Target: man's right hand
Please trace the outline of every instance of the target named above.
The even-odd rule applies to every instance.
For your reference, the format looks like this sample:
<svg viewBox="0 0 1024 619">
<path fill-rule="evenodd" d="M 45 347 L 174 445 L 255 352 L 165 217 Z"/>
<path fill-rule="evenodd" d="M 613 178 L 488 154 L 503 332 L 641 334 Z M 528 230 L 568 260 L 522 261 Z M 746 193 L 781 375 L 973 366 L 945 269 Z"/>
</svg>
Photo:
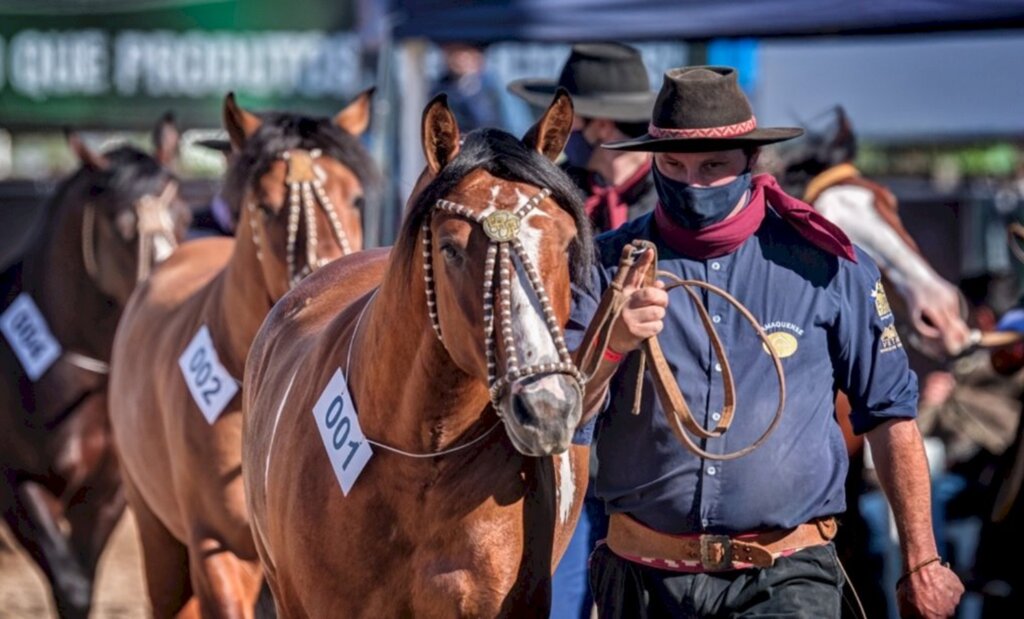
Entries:
<svg viewBox="0 0 1024 619">
<path fill-rule="evenodd" d="M 663 283 L 656 280 L 653 286 L 644 286 L 645 277 L 649 269 L 654 268 L 654 253 L 646 250 L 632 265 L 624 281 L 623 293 L 626 298 L 625 304 L 612 329 L 609 345 L 614 352 L 624 354 L 637 349 L 644 340 L 657 335 L 661 332 L 668 302 L 668 296 Z"/>
</svg>

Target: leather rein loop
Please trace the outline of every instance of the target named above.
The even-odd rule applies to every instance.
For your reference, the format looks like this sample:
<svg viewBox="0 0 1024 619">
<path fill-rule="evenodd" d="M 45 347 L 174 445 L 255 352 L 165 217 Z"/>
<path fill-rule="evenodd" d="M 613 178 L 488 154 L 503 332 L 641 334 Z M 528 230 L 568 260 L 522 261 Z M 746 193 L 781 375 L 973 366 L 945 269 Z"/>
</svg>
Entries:
<svg viewBox="0 0 1024 619">
<path fill-rule="evenodd" d="M 719 461 L 733 460 L 748 454 L 761 446 L 775 430 L 781 420 L 786 400 L 786 383 L 781 360 L 757 318 L 733 296 L 723 289 L 703 281 L 683 279 L 667 271 L 657 271 L 652 267 L 645 275 L 645 286 L 653 285 L 656 277 L 667 281 L 665 291 L 682 288 L 693 304 L 710 339 L 723 375 L 724 403 L 721 417 L 712 429 L 705 429 L 694 417 L 665 357 L 657 337 L 650 337 L 641 346 L 632 413 L 639 414 L 641 406 L 642 374 L 647 369 L 669 424 L 677 438 L 688 450 L 705 459 Z M 778 378 L 779 388 L 778 406 L 770 423 L 762 435 L 751 444 L 738 450 L 722 454 L 712 453 L 700 447 L 690 434 L 706 439 L 723 438 L 735 418 L 736 402 L 735 380 L 724 346 L 702 301 L 699 289 L 718 295 L 735 308 L 753 328 L 771 358 Z M 602 299 L 577 352 L 577 366 L 588 377 L 593 375 L 608 348 L 613 324 L 625 305 L 624 283 L 630 269 L 645 251 L 656 252 L 653 264 L 657 264 L 656 246 L 648 240 L 635 240 L 623 249 L 618 271 Z"/>
<path fill-rule="evenodd" d="M 483 293 L 484 334 L 490 398 L 497 414 L 501 416 L 501 399 L 514 382 L 539 374 L 561 373 L 573 377 L 582 393 L 585 377 L 574 363 L 565 343 L 563 331 L 555 315 L 540 275 L 519 238 L 522 223 L 528 214 L 550 195 L 550 190 L 544 189 L 513 211 L 488 208 L 478 213 L 468 207 L 442 199 L 437 201 L 433 209 L 480 224 L 489 240 L 484 270 Z M 512 254 L 522 266 L 540 304 L 548 330 L 558 352 L 559 361 L 521 366 L 512 327 L 511 300 L 512 280 L 517 271 Z M 422 227 L 422 250 L 427 307 L 432 326 L 439 341 L 444 344 L 437 308 L 433 271 L 431 217 L 425 217 Z M 498 302 L 498 317 L 505 356 L 505 373 L 498 377 L 496 345 L 498 334 L 495 327 L 495 295 Z M 495 294 L 495 280 L 499 291 Z"/>
</svg>

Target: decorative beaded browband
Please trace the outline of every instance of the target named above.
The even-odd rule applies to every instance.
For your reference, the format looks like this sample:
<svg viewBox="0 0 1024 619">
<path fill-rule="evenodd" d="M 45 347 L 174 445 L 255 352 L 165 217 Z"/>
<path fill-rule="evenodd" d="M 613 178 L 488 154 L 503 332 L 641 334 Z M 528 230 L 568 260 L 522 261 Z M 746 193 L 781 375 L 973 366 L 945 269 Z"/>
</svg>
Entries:
<svg viewBox="0 0 1024 619">
<path fill-rule="evenodd" d="M 318 242 L 315 210 L 318 205 L 326 214 L 336 241 L 339 245 L 344 256 L 352 253 L 350 243 L 339 219 L 333 203 L 327 194 L 323 184 L 326 174 L 314 161 L 322 156 L 321 149 L 305 150 L 296 149 L 283 152 L 279 158 L 287 163 L 286 183 L 288 190 L 289 205 L 286 255 L 289 286 L 294 287 L 306 276 L 327 262 L 318 258 L 317 253 Z M 295 267 L 295 258 L 299 221 L 304 212 L 306 225 L 306 265 L 298 272 Z M 262 261 L 261 245 L 254 219 L 255 205 L 251 200 L 246 204 L 250 212 L 251 229 L 258 259 Z"/>
<path fill-rule="evenodd" d="M 566 374 L 574 378 L 581 390 L 587 380 L 574 364 L 564 341 L 564 337 L 539 274 L 518 236 L 525 216 L 550 194 L 550 190 L 542 189 L 539 193 L 513 211 L 505 210 L 493 210 L 477 213 L 465 206 L 442 199 L 437 201 L 434 209 L 479 223 L 490 240 L 484 268 L 483 295 L 484 330 L 490 397 L 496 412 L 501 415 L 500 400 L 513 382 L 536 374 L 559 373 Z M 524 269 L 543 312 L 548 330 L 556 346 L 560 361 L 520 366 L 511 320 L 511 282 L 516 270 L 512 254 L 513 250 Z M 424 273 L 427 307 L 432 326 L 439 340 L 444 342 L 438 317 L 432 265 L 432 235 L 428 216 L 422 226 Z M 498 280 L 498 302 L 501 331 L 506 358 L 506 369 L 504 375 L 497 377 L 494 295 L 495 278 Z"/>
</svg>

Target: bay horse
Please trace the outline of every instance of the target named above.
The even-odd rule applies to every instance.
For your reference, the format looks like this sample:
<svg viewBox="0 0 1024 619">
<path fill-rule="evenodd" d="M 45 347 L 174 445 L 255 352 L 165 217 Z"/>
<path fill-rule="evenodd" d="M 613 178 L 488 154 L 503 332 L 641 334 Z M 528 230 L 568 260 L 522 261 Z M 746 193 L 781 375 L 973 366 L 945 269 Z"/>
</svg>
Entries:
<svg viewBox="0 0 1024 619">
<path fill-rule="evenodd" d="M 421 137 L 428 165 L 409 204 L 396 246 L 340 259 L 308 278 L 274 308 L 253 344 L 245 374 L 242 470 L 256 545 L 281 617 L 546 617 L 550 606 L 550 576 L 575 527 L 587 480 L 587 449 L 569 444 L 582 410 L 582 380 L 568 356 L 561 329 L 568 317 L 571 280 L 584 281 L 592 250 L 588 221 L 575 186 L 553 163 L 569 136 L 574 108 L 564 90 L 523 140 L 494 129 L 473 130 L 463 139 L 442 93 L 425 109 Z M 355 481 L 347 471 L 362 462 L 366 466 Z"/>
<path fill-rule="evenodd" d="M 205 238 L 187 242 L 136 291 L 125 312 L 115 340 L 112 374 L 111 422 L 122 459 L 128 501 L 137 518 L 150 601 L 155 617 L 200 614 L 205 617 L 251 617 L 261 579 L 244 500 L 241 478 L 241 415 L 236 380 L 241 378 L 250 344 L 272 305 L 303 276 L 344 253 L 362 249 L 361 210 L 364 197 L 376 195 L 377 172 L 357 138 L 368 126 L 372 91 L 366 91 L 330 120 L 285 113 L 254 114 L 240 107 L 229 93 L 223 104 L 224 122 L 235 152 L 224 190 L 230 204 L 240 215 L 236 238 Z"/>
<path fill-rule="evenodd" d="M 160 121 L 155 132 L 155 155 L 124 145 L 102 153 L 91 150 L 75 133 L 67 137 L 81 164 L 78 170 L 59 185 L 42 214 L 43 225 L 25 253 L 0 274 L 0 322 L 17 327 L 0 338 L 0 507 L 8 527 L 49 580 L 58 615 L 71 618 L 88 617 L 98 559 L 125 506 L 107 413 L 109 360 L 117 321 L 136 283 L 183 238 L 189 214 L 178 198 L 178 183 L 168 167 L 177 154 L 178 132 L 169 116 Z"/>
</svg>

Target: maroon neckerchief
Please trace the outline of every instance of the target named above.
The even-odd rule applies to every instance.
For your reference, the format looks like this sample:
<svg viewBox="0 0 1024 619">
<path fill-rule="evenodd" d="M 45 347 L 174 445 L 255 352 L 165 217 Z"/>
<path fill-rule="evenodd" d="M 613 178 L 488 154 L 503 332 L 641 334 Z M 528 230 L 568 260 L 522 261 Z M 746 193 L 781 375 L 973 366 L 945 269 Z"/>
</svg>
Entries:
<svg viewBox="0 0 1024 619">
<path fill-rule="evenodd" d="M 628 221 L 628 214 L 629 204 L 621 198 L 626 193 L 645 178 L 650 171 L 652 163 L 648 159 L 634 174 L 618 185 L 600 185 L 595 182 L 595 175 L 591 174 L 590 181 L 590 195 L 586 200 L 584 204 L 585 211 L 592 221 L 597 221 L 597 216 L 602 208 L 607 214 L 607 224 L 609 230 L 614 230 Z"/>
<path fill-rule="evenodd" d="M 751 198 L 745 208 L 735 215 L 703 229 L 693 230 L 680 225 L 671 219 L 659 201 L 654 214 L 659 233 L 667 245 L 679 253 L 697 259 L 708 259 L 732 253 L 759 228 L 765 216 L 767 203 L 804 238 L 817 247 L 831 254 L 856 262 L 856 258 L 852 243 L 842 230 L 818 213 L 809 205 L 784 193 L 773 176 L 766 174 L 761 174 L 753 177 L 751 184 Z"/>
</svg>

